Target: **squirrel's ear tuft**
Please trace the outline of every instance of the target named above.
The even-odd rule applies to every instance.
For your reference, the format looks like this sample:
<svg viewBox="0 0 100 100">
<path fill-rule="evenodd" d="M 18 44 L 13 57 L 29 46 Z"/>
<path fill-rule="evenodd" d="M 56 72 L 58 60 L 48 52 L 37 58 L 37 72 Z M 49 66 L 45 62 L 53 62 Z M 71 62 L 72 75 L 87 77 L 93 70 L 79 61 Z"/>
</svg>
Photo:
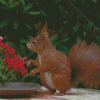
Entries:
<svg viewBox="0 0 100 100">
<path fill-rule="evenodd" d="M 41 39 L 44 40 L 44 39 L 49 37 L 48 33 L 46 31 L 44 34 L 40 35 Z"/>
<path fill-rule="evenodd" d="M 47 33 L 47 27 L 48 29 L 47 23 L 47 19 L 42 29 L 41 28 L 41 32 L 40 35 L 45 34 L 46 31 Z"/>
<path fill-rule="evenodd" d="M 43 35 L 48 38 L 49 36 L 49 35 L 46 31 Z"/>
</svg>

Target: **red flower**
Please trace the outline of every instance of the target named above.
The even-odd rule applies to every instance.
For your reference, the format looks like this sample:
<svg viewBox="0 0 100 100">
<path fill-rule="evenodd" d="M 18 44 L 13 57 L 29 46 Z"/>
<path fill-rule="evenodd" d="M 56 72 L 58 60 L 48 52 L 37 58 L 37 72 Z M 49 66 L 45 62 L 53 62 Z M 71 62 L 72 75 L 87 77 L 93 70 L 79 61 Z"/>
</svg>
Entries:
<svg viewBox="0 0 100 100">
<path fill-rule="evenodd" d="M 20 70 L 24 70 L 25 68 L 23 65 L 19 65 Z"/>
<path fill-rule="evenodd" d="M 15 54 L 15 49 L 10 47 L 6 47 L 6 49 L 5 47 L 3 51 L 5 52 L 6 55 L 12 54 L 11 55 Z"/>
<path fill-rule="evenodd" d="M 8 44 L 4 43 L 2 43 L 2 47 L 4 48 L 8 48 L 10 46 Z"/>
<path fill-rule="evenodd" d="M 8 59 L 6 60 L 7 62 L 8 63 L 12 65 L 13 63 L 13 59 L 6 58 Z"/>
<path fill-rule="evenodd" d="M 13 63 L 13 68 L 19 69 L 18 68 L 18 63 L 16 62 L 17 63 Z"/>
<path fill-rule="evenodd" d="M 18 71 L 18 68 L 13 67 L 12 70 L 14 71 Z"/>
<path fill-rule="evenodd" d="M 15 54 L 13 57 L 13 59 L 14 61 L 18 61 L 19 60 Z"/>
<path fill-rule="evenodd" d="M 12 68 L 12 65 L 11 64 L 7 64 L 7 67 Z"/>
<path fill-rule="evenodd" d="M 10 54 L 15 54 L 15 50 L 16 49 L 12 48 Z"/>
<path fill-rule="evenodd" d="M 3 47 L 3 44 L 5 43 L 0 42 L 0 47 Z"/>
<path fill-rule="evenodd" d="M 6 63 L 8 68 L 12 68 L 13 71 L 18 71 L 19 68 L 20 70 L 22 75 L 23 75 L 27 74 L 25 73 L 28 72 L 26 68 L 25 69 L 23 60 L 18 58 L 19 57 L 21 57 L 21 55 L 16 56 L 15 53 L 15 49 L 10 47 L 9 46 L 8 44 L 0 42 L 0 47 L 3 47 L 3 50 L 6 55 L 4 62 L 5 65 Z M 24 58 L 25 60 L 28 59 L 26 55 Z"/>
<path fill-rule="evenodd" d="M 19 64 L 24 65 L 24 63 L 22 59 L 19 59 L 18 62 Z"/>
<path fill-rule="evenodd" d="M 21 71 L 22 76 L 26 74 L 28 72 L 26 68 L 25 69 Z"/>
<path fill-rule="evenodd" d="M 0 42 L 4 39 L 2 38 L 4 37 L 0 36 Z"/>
<path fill-rule="evenodd" d="M 19 55 L 18 53 L 18 57 L 21 57 L 20 53 Z"/>
<path fill-rule="evenodd" d="M 29 58 L 26 56 L 24 56 L 24 59 L 27 60 Z"/>
</svg>

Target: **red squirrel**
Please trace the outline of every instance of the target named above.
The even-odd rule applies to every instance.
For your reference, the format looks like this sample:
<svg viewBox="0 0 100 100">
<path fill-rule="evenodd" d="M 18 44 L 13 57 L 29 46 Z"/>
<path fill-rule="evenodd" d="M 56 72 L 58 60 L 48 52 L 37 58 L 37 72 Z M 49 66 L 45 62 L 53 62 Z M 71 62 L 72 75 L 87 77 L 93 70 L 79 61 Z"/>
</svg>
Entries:
<svg viewBox="0 0 100 100">
<path fill-rule="evenodd" d="M 27 44 L 28 49 L 29 49 L 38 53 L 38 56 L 36 60 L 28 60 L 26 63 L 27 67 L 28 66 L 32 64 L 37 66 L 38 68 L 33 69 L 30 73 L 30 76 L 37 74 L 35 73 L 40 73 L 40 77 L 42 84 L 50 91 L 40 91 L 40 93 L 54 94 L 59 95 L 65 95 L 67 90 L 71 88 L 75 83 L 80 82 L 85 82 L 85 85 L 83 86 L 90 88 L 98 88 L 98 87 L 100 83 L 100 50 L 99 46 L 95 43 L 93 42 L 89 45 L 86 44 L 85 40 L 83 40 L 81 44 L 78 43 L 71 47 L 69 54 L 69 57 L 63 53 L 55 49 L 52 44 L 49 38 L 47 31 L 48 26 L 46 21 L 45 24 L 42 29 L 40 35 L 30 40 Z M 75 77 L 73 81 L 71 81 L 72 76 L 71 76 L 74 72 L 75 76 Z M 60 91 L 60 93 L 56 93 L 56 89 Z M 39 92 L 38 90 L 37 95 Z"/>
</svg>

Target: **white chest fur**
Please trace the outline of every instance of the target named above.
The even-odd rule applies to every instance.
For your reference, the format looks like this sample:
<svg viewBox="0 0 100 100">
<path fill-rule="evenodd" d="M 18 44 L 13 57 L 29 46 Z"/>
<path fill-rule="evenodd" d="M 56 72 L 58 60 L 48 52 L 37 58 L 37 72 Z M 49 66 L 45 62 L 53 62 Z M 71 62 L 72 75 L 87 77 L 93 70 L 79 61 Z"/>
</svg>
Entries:
<svg viewBox="0 0 100 100">
<path fill-rule="evenodd" d="M 40 54 L 38 54 L 39 64 L 41 67 L 41 58 Z"/>
<path fill-rule="evenodd" d="M 54 85 L 52 83 L 52 77 L 51 73 L 47 72 L 44 73 L 44 74 L 46 81 L 50 88 L 51 87 L 53 89 L 55 89 Z M 38 57 L 40 66 L 41 66 L 41 57 L 38 53 Z"/>
<path fill-rule="evenodd" d="M 55 89 L 54 85 L 52 83 L 52 75 L 50 73 L 46 72 L 45 72 L 44 76 L 45 76 L 47 84 L 53 89 Z"/>
</svg>

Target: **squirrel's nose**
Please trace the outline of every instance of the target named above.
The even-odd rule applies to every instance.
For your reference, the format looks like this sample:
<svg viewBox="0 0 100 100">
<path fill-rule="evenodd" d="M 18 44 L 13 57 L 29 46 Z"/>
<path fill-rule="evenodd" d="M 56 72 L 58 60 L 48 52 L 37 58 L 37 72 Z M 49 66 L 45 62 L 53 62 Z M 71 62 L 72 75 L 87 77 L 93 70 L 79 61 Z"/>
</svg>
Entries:
<svg viewBox="0 0 100 100">
<path fill-rule="evenodd" d="M 28 43 L 26 44 L 27 48 L 30 48 L 30 44 Z"/>
<path fill-rule="evenodd" d="M 28 48 L 28 43 L 26 45 Z"/>
</svg>

